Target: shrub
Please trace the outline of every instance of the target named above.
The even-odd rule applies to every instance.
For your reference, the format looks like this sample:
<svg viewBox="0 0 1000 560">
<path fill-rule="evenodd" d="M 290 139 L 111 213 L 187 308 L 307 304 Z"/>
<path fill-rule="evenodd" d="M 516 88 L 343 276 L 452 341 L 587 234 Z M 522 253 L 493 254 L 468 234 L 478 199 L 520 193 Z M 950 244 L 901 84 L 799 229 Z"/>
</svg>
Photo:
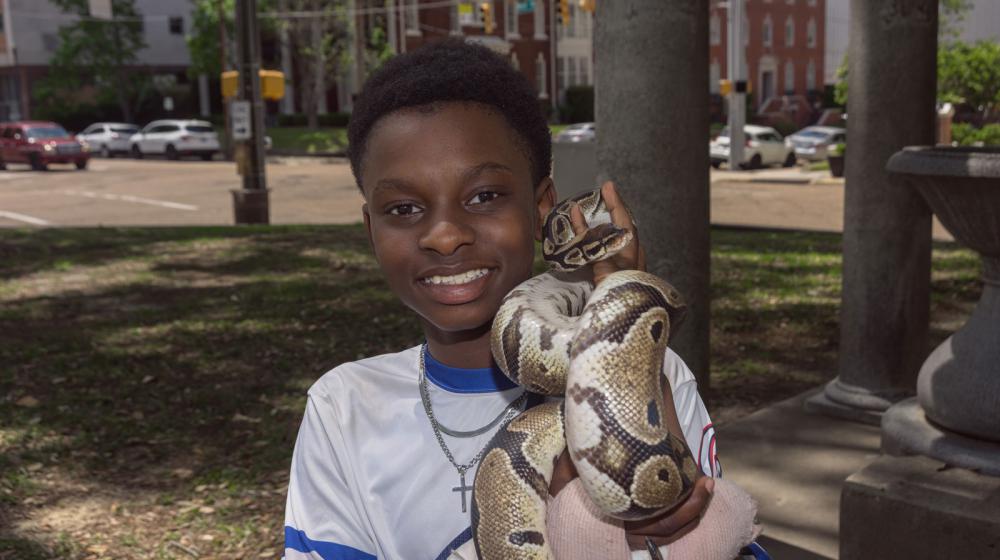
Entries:
<svg viewBox="0 0 1000 560">
<path fill-rule="evenodd" d="M 336 112 L 318 115 L 318 122 L 320 127 L 346 127 L 349 121 L 349 113 Z M 301 112 L 287 115 L 279 115 L 277 120 L 278 126 L 285 127 L 300 127 L 307 126 L 307 116 Z"/>
<path fill-rule="evenodd" d="M 982 145 L 991 146 L 1000 146 L 1000 124 L 990 124 L 986 125 L 981 128 L 977 128 L 969 123 L 955 123 L 952 127 L 952 138 L 955 143 L 962 146 Z"/>
<path fill-rule="evenodd" d="M 559 107 L 561 123 L 569 123 L 590 122 L 594 121 L 594 88 L 591 86 L 570 86 L 565 93 L 565 103 Z"/>
</svg>

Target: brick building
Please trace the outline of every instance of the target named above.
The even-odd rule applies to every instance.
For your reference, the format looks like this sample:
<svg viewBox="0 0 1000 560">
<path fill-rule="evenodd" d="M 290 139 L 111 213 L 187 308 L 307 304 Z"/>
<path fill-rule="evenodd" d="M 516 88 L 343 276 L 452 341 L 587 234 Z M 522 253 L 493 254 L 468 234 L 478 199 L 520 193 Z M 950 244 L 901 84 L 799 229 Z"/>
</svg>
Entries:
<svg viewBox="0 0 1000 560">
<path fill-rule="evenodd" d="M 811 97 L 817 95 L 824 88 L 824 64 L 826 0 L 746 0 L 743 25 L 747 74 L 753 89 L 754 102 L 759 107 L 772 97 L 791 94 Z M 710 17 L 710 91 L 718 93 L 719 79 L 727 77 L 727 11 L 725 6 L 713 1 Z"/>
<path fill-rule="evenodd" d="M 363 44 L 371 37 L 376 26 L 384 26 L 390 48 L 398 53 L 414 49 L 426 43 L 453 37 L 465 37 L 468 41 L 478 42 L 509 58 L 512 64 L 522 72 L 534 86 L 542 103 L 551 105 L 555 96 L 554 71 L 552 63 L 552 16 L 550 0 L 492 0 L 488 2 L 494 23 L 492 33 L 486 33 L 483 22 L 482 1 L 400 0 L 355 0 L 356 19 L 355 24 L 357 30 L 355 52 L 364 52 Z M 355 84 L 361 84 L 365 77 L 363 56 L 354 56 L 355 66 L 351 80 Z M 348 108 L 349 101 L 340 94 L 338 104 L 342 110 Z M 357 94 L 357 85 L 351 85 L 352 92 Z"/>
</svg>

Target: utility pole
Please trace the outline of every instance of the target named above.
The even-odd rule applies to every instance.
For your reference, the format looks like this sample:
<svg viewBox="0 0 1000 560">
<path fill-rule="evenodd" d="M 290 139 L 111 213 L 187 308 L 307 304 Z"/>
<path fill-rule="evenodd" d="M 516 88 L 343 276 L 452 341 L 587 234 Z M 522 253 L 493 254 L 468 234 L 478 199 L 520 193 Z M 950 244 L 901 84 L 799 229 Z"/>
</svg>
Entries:
<svg viewBox="0 0 1000 560">
<path fill-rule="evenodd" d="M 269 206 L 264 167 L 264 133 L 263 120 L 264 106 L 261 94 L 260 73 L 260 38 L 257 21 L 257 0 L 236 0 L 236 16 L 239 83 L 237 99 L 234 103 L 233 126 L 233 138 L 236 142 L 237 161 L 243 180 L 243 188 L 233 190 L 235 217 L 236 224 L 252 224 L 269 223 Z M 240 104 L 240 118 L 237 119 L 236 104 Z"/>
<path fill-rule="evenodd" d="M 744 61 L 744 52 L 743 23 L 745 9 L 744 0 L 728 0 L 728 47 L 727 51 L 728 69 L 728 78 L 733 84 L 733 88 L 729 98 L 729 106 L 728 123 L 730 143 L 729 160 L 729 169 L 738 170 L 743 161 L 745 140 L 744 129 L 746 118 L 746 97 L 748 86 Z"/>
</svg>

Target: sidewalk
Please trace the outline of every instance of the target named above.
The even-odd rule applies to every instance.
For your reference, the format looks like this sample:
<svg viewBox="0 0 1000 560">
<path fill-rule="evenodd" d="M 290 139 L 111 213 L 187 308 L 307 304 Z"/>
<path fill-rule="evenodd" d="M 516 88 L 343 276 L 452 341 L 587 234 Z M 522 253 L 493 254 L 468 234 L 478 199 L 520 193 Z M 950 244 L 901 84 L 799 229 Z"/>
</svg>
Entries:
<svg viewBox="0 0 1000 560">
<path fill-rule="evenodd" d="M 775 560 L 825 560 L 838 558 L 840 487 L 846 478 L 879 456 L 880 432 L 879 427 L 835 419 L 803 411 L 803 403 L 817 388 L 716 428 L 724 477 L 740 484 L 760 502 L 759 519 L 763 525 L 763 533 L 759 541 Z"/>
<path fill-rule="evenodd" d="M 727 169 L 710 169 L 710 182 L 749 183 L 831 185 L 844 185 L 844 177 L 833 178 L 828 170 L 820 171 L 810 171 L 805 167 L 796 166 L 788 168 L 768 168 L 756 170 L 743 170 L 731 171 Z"/>
</svg>

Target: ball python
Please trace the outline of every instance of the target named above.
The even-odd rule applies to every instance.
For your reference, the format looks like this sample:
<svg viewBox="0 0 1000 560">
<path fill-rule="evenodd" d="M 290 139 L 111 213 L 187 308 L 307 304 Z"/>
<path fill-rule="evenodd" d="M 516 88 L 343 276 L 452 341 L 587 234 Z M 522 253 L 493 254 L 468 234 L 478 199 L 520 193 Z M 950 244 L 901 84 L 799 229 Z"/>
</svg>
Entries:
<svg viewBox="0 0 1000 560">
<path fill-rule="evenodd" d="M 683 315 L 684 304 L 674 287 L 652 274 L 634 270 L 618 271 L 607 276 L 595 289 L 586 274 L 572 273 L 587 264 L 613 255 L 630 243 L 633 234 L 613 224 L 598 190 L 560 202 L 544 219 L 542 252 L 551 270 L 519 284 L 504 299 L 492 325 L 491 348 L 495 361 L 508 377 L 531 392 L 552 396 L 565 395 L 563 402 L 547 402 L 521 413 L 494 437 L 484 454 L 474 483 L 472 518 L 473 537 L 480 560 L 549 559 L 553 556 L 546 537 L 545 506 L 555 462 L 566 447 L 589 496 L 605 513 L 623 520 L 645 519 L 665 511 L 684 500 L 701 474 L 684 440 L 668 431 L 664 423 L 664 402 L 662 368 L 669 335 Z M 575 236 L 569 216 L 573 203 L 579 204 L 590 229 Z"/>
</svg>

